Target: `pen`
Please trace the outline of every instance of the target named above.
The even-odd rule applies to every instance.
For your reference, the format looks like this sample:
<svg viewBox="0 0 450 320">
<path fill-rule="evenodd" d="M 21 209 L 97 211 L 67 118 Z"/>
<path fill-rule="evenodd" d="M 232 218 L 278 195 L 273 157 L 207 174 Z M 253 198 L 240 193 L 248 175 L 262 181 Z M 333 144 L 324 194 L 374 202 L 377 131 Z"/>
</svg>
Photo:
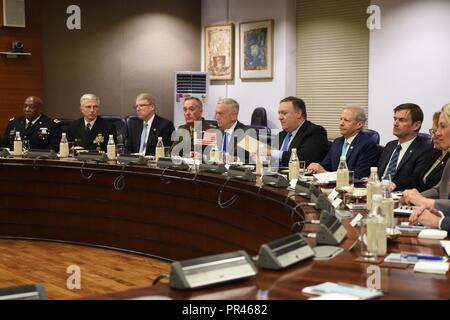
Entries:
<svg viewBox="0 0 450 320">
<path fill-rule="evenodd" d="M 441 261 L 445 260 L 444 259 L 444 257 L 438 256 L 417 255 L 405 254 L 401 254 L 401 258 L 403 259 L 422 260 Z"/>
</svg>

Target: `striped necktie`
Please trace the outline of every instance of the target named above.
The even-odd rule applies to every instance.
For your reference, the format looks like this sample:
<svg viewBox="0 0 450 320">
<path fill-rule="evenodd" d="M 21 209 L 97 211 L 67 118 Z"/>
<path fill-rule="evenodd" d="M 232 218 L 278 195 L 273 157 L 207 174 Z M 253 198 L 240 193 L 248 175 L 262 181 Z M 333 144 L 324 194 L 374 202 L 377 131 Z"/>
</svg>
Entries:
<svg viewBox="0 0 450 320">
<path fill-rule="evenodd" d="M 400 144 L 399 143 L 393 153 L 389 163 L 388 168 L 384 176 L 383 175 L 383 180 L 386 179 L 388 180 L 392 179 L 395 175 L 397 169 L 397 165 L 399 157 L 400 152 L 402 148 Z"/>
</svg>

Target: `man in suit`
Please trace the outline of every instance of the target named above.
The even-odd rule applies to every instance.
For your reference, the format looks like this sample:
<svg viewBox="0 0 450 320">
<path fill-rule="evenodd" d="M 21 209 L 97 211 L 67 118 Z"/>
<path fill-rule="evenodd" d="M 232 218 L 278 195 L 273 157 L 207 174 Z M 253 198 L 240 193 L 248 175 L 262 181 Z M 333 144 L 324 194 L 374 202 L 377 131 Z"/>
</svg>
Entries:
<svg viewBox="0 0 450 320">
<path fill-rule="evenodd" d="M 311 163 L 306 170 L 315 173 L 320 173 L 328 171 L 337 171 L 341 156 L 346 156 L 347 166 L 349 170 L 354 171 L 354 177 L 358 179 L 369 176 L 370 172 L 370 167 L 376 166 L 378 162 L 378 148 L 374 141 L 362 131 L 366 122 L 366 117 L 364 109 L 359 106 L 348 106 L 343 109 L 340 118 L 340 132 L 343 136 L 334 140 L 329 151 L 324 160 L 320 163 Z"/>
<path fill-rule="evenodd" d="M 218 127 L 222 130 L 222 136 L 217 139 L 219 149 L 223 155 L 229 154 L 233 161 L 239 160 L 249 164 L 250 159 L 249 152 L 243 149 L 238 146 L 239 142 L 248 134 L 252 135 L 251 132 L 247 132 L 248 128 L 240 122 L 238 121 L 239 105 L 234 99 L 226 98 L 218 101 L 216 105 L 216 118 Z M 254 134 L 252 138 L 256 138 Z"/>
<path fill-rule="evenodd" d="M 87 150 L 106 151 L 109 135 L 113 135 L 115 141 L 116 139 L 116 130 L 113 125 L 99 116 L 100 106 L 100 100 L 95 94 L 84 94 L 80 100 L 80 110 L 83 116 L 82 118 L 73 121 L 68 125 L 67 138 L 69 142 L 74 142 L 75 148 L 83 148 Z"/>
<path fill-rule="evenodd" d="M 194 151 L 201 152 L 206 148 L 206 145 L 198 146 L 199 150 L 195 150 L 194 141 L 194 133 L 199 132 L 204 132 L 216 129 L 216 127 L 209 123 L 202 117 L 203 113 L 203 104 L 201 100 L 195 97 L 188 96 L 184 99 L 183 106 L 184 117 L 186 122 L 185 124 L 179 126 L 176 132 L 176 136 L 172 145 L 171 150 L 171 155 L 189 156 L 193 156 Z"/>
<path fill-rule="evenodd" d="M 23 108 L 24 116 L 16 118 L 11 118 L 3 135 L 1 143 L 2 147 L 8 148 L 12 150 L 16 132 L 20 132 L 21 139 L 24 141 L 28 140 L 30 149 L 55 149 L 54 133 L 58 120 L 54 120 L 43 114 L 43 100 L 35 96 L 30 96 L 25 99 Z"/>
<path fill-rule="evenodd" d="M 391 189 L 396 191 L 417 188 L 419 183 L 420 175 L 427 163 L 427 156 L 432 150 L 432 145 L 425 139 L 418 136 L 423 120 L 423 113 L 421 109 L 418 105 L 411 103 L 406 103 L 398 106 L 394 109 L 394 120 L 393 133 L 398 139 L 388 143 L 382 152 L 378 165 L 378 173 L 381 178 L 391 180 Z"/>
<path fill-rule="evenodd" d="M 321 162 L 329 150 L 329 143 L 327 139 L 327 132 L 323 127 L 315 124 L 307 120 L 306 106 L 303 100 L 292 96 L 286 98 L 281 101 L 278 111 L 279 119 L 283 131 L 278 135 L 279 150 L 269 151 L 273 161 L 284 167 L 288 166 L 292 148 L 296 148 L 299 160 L 305 162 L 307 167 L 311 162 Z"/>
<path fill-rule="evenodd" d="M 135 109 L 139 120 L 133 121 L 130 122 L 127 128 L 127 135 L 126 150 L 130 153 L 138 153 L 146 155 L 155 155 L 156 147 L 158 141 L 158 137 L 162 137 L 163 144 L 167 147 L 171 145 L 171 137 L 174 130 L 174 126 L 172 122 L 156 114 L 156 102 L 153 96 L 147 93 L 137 95 Z"/>
</svg>

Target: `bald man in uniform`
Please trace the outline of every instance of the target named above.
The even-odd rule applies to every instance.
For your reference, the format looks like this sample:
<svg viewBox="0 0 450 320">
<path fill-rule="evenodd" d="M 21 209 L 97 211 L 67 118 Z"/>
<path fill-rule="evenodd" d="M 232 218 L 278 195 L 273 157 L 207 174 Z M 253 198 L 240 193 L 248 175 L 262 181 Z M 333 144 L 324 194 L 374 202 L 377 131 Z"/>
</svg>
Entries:
<svg viewBox="0 0 450 320">
<path fill-rule="evenodd" d="M 54 120 L 44 114 L 43 113 L 43 102 L 41 98 L 35 96 L 31 96 L 25 99 L 23 107 L 24 116 L 15 118 L 11 118 L 3 135 L 1 143 L 2 147 L 8 148 L 12 150 L 16 132 L 20 132 L 21 139 L 30 141 L 30 149 L 55 149 L 55 143 L 59 143 L 59 141 L 54 141 L 53 136 L 58 120 Z"/>
</svg>

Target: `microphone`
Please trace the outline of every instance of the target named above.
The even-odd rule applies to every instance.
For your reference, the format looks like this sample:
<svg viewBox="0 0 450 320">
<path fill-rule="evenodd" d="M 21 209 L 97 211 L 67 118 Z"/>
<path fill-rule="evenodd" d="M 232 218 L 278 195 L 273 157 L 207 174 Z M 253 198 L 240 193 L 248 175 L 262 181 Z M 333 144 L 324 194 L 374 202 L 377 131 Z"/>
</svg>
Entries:
<svg viewBox="0 0 450 320">
<path fill-rule="evenodd" d="M 319 224 L 321 229 L 316 233 L 311 233 L 307 235 L 308 237 L 315 238 L 318 245 L 328 245 L 337 246 L 343 241 L 347 234 L 347 230 L 346 229 L 335 215 L 330 214 L 328 211 L 322 210 L 321 215 L 319 223 L 313 220 L 316 223 L 310 222 L 312 224 Z"/>
</svg>

